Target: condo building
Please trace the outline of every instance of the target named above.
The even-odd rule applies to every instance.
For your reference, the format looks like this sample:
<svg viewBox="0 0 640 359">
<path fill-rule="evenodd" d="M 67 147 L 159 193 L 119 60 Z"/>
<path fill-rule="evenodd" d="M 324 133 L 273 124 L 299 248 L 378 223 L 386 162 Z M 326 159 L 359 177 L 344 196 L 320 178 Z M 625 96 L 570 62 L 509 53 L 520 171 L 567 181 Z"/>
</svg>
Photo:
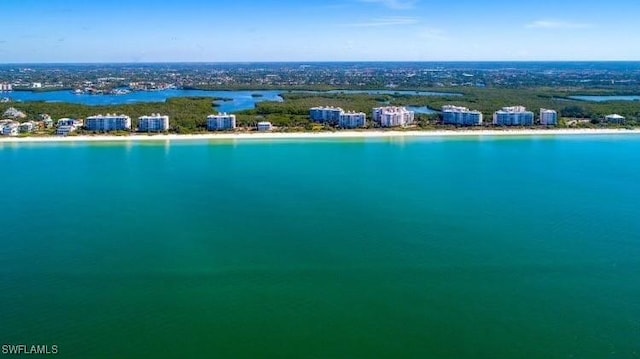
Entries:
<svg viewBox="0 0 640 359">
<path fill-rule="evenodd" d="M 366 114 L 361 112 L 343 112 L 339 118 L 338 126 L 342 128 L 360 128 L 366 126 Z"/>
<path fill-rule="evenodd" d="M 16 121 L 6 120 L 2 120 L 4 121 L 0 121 L 0 133 L 4 136 L 17 136 L 19 133 L 19 129 L 20 123 Z"/>
<path fill-rule="evenodd" d="M 83 126 L 83 122 L 82 120 L 66 118 L 63 118 L 58 120 L 57 124 L 56 135 L 61 136 L 66 136 L 75 131 L 79 128 Z"/>
<path fill-rule="evenodd" d="M 53 126 L 53 119 L 47 114 L 41 114 L 40 117 L 43 123 L 45 128 L 52 128 Z"/>
<path fill-rule="evenodd" d="M 265 132 L 272 131 L 273 129 L 271 122 L 265 121 L 258 122 L 257 129 L 260 132 Z"/>
<path fill-rule="evenodd" d="M 127 131 L 131 129 L 131 117 L 124 115 L 108 114 L 106 115 L 99 115 L 95 116 L 87 117 L 85 123 L 85 127 L 90 131 L 102 132 L 119 131 Z"/>
<path fill-rule="evenodd" d="M 150 116 L 142 116 L 138 118 L 138 132 L 164 132 L 169 130 L 169 116 L 163 116 L 159 114 L 153 114 Z"/>
<path fill-rule="evenodd" d="M 29 122 L 24 122 L 19 125 L 19 131 L 22 133 L 31 133 L 35 131 L 36 130 L 38 126 L 36 122 L 32 121 L 27 121 Z"/>
<path fill-rule="evenodd" d="M 335 107 L 314 107 L 310 109 L 310 119 L 314 122 L 331 124 L 335 125 L 339 123 L 340 117 L 344 112 L 343 108 Z"/>
<path fill-rule="evenodd" d="M 504 107 L 500 110 L 495 112 L 493 116 L 493 124 L 500 126 L 532 126 L 534 123 L 534 116 L 533 112 L 529 111 L 528 112 L 524 106 L 515 106 L 511 107 Z"/>
<path fill-rule="evenodd" d="M 473 110 L 473 111 L 465 107 L 461 107 L 450 105 L 446 105 L 442 107 L 442 113 L 443 123 L 449 125 L 465 126 L 469 126 L 482 125 L 483 120 L 483 116 L 481 112 Z"/>
<path fill-rule="evenodd" d="M 7 92 L 12 91 L 12 85 L 8 83 L 0 83 L 0 92 Z"/>
<path fill-rule="evenodd" d="M 57 125 L 58 127 L 63 126 L 73 126 L 77 128 L 83 126 L 83 121 L 78 119 L 62 118 L 57 121 Z"/>
<path fill-rule="evenodd" d="M 540 124 L 544 126 L 556 126 L 558 122 L 558 118 L 557 113 L 555 110 L 546 109 L 542 108 L 540 110 Z"/>
<path fill-rule="evenodd" d="M 67 136 L 71 133 L 77 130 L 77 128 L 73 126 L 58 126 L 56 130 L 56 135 L 61 136 Z"/>
<path fill-rule="evenodd" d="M 379 123 L 381 127 L 397 127 L 399 126 L 404 127 L 413 123 L 415 115 L 413 111 L 409 111 L 404 107 L 381 107 L 373 109 L 373 121 Z"/>
<path fill-rule="evenodd" d="M 222 113 L 218 113 L 218 115 L 211 115 L 207 117 L 207 128 L 209 131 L 230 130 L 236 128 L 236 116 L 232 114 Z"/>
</svg>

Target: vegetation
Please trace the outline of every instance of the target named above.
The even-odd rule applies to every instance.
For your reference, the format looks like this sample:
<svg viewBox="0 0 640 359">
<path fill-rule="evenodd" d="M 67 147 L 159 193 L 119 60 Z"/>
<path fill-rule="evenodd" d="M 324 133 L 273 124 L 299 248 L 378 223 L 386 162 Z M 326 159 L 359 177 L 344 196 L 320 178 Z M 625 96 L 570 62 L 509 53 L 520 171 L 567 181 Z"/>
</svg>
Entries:
<svg viewBox="0 0 640 359">
<path fill-rule="evenodd" d="M 10 107 L 17 107 L 28 116 L 23 121 L 38 119 L 40 114 L 48 114 L 55 120 L 66 117 L 73 118 L 85 118 L 93 115 L 110 113 L 125 114 L 131 117 L 133 126 L 137 126 L 138 117 L 155 113 L 159 113 L 170 116 L 173 130 L 178 133 L 190 133 L 203 130 L 206 126 L 206 116 L 212 114 L 214 110 L 211 98 L 173 98 L 164 103 L 146 103 L 106 106 L 91 106 L 75 104 L 61 103 L 30 102 L 26 103 L 0 103 L 0 114 Z"/>
<path fill-rule="evenodd" d="M 369 116 L 372 108 L 384 105 L 413 106 L 425 106 L 438 111 L 443 105 L 450 104 L 468 107 L 483 112 L 488 124 L 494 111 L 505 106 L 522 105 L 537 113 L 540 108 L 557 109 L 561 118 L 560 127 L 640 127 L 640 101 L 623 101 L 598 103 L 573 100 L 568 97 L 578 94 L 575 90 L 551 88 L 521 89 L 473 88 L 445 88 L 438 91 L 459 93 L 463 96 L 433 97 L 396 94 L 386 95 L 309 93 L 289 92 L 283 93 L 284 102 L 260 102 L 255 109 L 236 113 L 238 127 L 254 128 L 259 121 L 270 121 L 281 131 L 307 131 L 332 130 L 328 127 L 312 123 L 308 118 L 309 108 L 317 106 L 331 106 L 340 107 L 347 111 L 366 112 Z M 192 133 L 206 131 L 206 116 L 216 111 L 211 98 L 173 98 L 164 103 L 146 103 L 110 106 L 90 106 L 73 104 L 36 102 L 28 103 L 0 103 L 0 114 L 10 107 L 16 107 L 27 114 L 27 118 L 21 121 L 37 120 L 40 114 L 46 113 L 55 119 L 66 117 L 83 118 L 97 114 L 116 113 L 130 116 L 135 128 L 139 116 L 159 113 L 170 116 L 172 132 L 179 133 Z M 416 115 L 416 125 L 422 129 L 446 128 L 439 124 L 439 115 Z M 624 124 L 606 124 L 601 121 L 607 114 L 617 113 L 627 118 Z M 579 95 L 592 94 L 582 89 Z"/>
</svg>

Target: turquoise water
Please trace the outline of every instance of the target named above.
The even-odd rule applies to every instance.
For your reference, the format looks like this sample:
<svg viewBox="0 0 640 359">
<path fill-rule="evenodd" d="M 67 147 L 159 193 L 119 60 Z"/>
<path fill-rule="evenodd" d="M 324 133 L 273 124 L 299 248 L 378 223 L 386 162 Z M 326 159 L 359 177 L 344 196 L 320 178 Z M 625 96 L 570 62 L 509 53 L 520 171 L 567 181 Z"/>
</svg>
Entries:
<svg viewBox="0 0 640 359">
<path fill-rule="evenodd" d="M 120 143 L 108 144 L 0 144 L 0 343 L 57 344 L 62 358 L 632 358 L 640 354 L 640 136 L 581 137 L 356 140 Z"/>
</svg>

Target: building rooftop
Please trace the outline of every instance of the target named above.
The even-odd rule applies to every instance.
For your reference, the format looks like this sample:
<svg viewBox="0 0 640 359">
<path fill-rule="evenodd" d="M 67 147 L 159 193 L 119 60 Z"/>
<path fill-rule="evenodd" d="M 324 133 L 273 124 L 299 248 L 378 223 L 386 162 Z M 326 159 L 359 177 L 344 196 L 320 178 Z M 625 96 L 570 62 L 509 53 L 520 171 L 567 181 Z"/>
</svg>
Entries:
<svg viewBox="0 0 640 359">
<path fill-rule="evenodd" d="M 470 113 L 479 114 L 480 112 L 481 111 L 473 110 L 468 109 L 470 108 L 459 106 L 449 105 L 445 105 L 441 108 L 443 112 L 466 112 Z"/>
<path fill-rule="evenodd" d="M 235 115 L 233 114 L 227 114 L 226 112 L 224 113 L 219 112 L 218 114 L 214 114 L 207 116 L 207 118 L 211 118 L 226 117 L 235 117 Z"/>
<path fill-rule="evenodd" d="M 140 116 L 139 119 L 159 118 L 168 118 L 168 116 L 167 115 L 155 114 L 151 113 L 153 114 L 149 115 Z"/>
<path fill-rule="evenodd" d="M 88 117 L 87 118 L 87 119 L 104 118 L 127 118 L 129 117 L 123 114 L 119 115 L 115 114 L 111 114 L 107 113 L 108 114 L 104 115 L 101 114 Z"/>
<path fill-rule="evenodd" d="M 522 106 L 511 106 L 509 107 L 504 107 L 500 110 L 496 111 L 498 113 L 520 113 L 529 112 L 531 111 L 527 111 L 526 107 Z"/>
<path fill-rule="evenodd" d="M 408 110 L 407 109 L 406 107 L 390 106 L 385 106 L 383 107 L 378 107 L 373 109 L 376 111 L 380 111 L 388 113 L 409 112 L 413 112 Z"/>
</svg>

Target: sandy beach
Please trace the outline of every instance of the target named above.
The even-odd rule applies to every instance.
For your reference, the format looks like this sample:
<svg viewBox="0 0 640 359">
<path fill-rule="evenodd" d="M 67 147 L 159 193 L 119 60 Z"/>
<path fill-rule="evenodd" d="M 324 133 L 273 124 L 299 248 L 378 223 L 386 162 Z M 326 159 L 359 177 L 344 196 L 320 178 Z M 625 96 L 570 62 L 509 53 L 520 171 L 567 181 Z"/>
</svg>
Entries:
<svg viewBox="0 0 640 359">
<path fill-rule="evenodd" d="M 134 134 L 127 136 L 102 135 L 57 137 L 58 136 L 42 137 L 0 137 L 0 143 L 75 142 L 116 142 L 139 141 L 186 141 L 209 140 L 267 140 L 290 139 L 332 139 L 365 138 L 426 137 L 516 136 L 540 136 L 593 135 L 640 135 L 640 129 L 629 130 L 625 129 L 518 129 L 514 130 L 444 130 L 422 131 L 353 131 L 282 133 L 277 132 L 249 133 L 218 133 L 185 135 L 173 134 L 158 134 L 154 135 L 140 134 Z"/>
</svg>

